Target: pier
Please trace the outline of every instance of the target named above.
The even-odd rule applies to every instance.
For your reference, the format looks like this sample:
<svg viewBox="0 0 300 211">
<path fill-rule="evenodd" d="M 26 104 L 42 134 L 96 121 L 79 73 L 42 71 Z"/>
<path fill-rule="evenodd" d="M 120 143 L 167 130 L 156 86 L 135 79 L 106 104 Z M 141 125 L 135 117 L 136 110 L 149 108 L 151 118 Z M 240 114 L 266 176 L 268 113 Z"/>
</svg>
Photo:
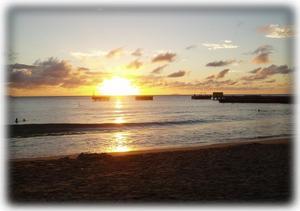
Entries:
<svg viewBox="0 0 300 211">
<path fill-rule="evenodd" d="M 206 94 L 201 94 L 195 95 L 197 94 L 192 95 L 191 98 L 193 100 L 204 100 L 208 99 L 217 100 L 221 103 L 275 103 L 288 104 L 292 103 L 292 96 L 288 95 L 226 95 L 225 96 L 223 92 L 213 92 L 212 95 Z"/>
<path fill-rule="evenodd" d="M 292 103 L 292 97 L 290 96 L 278 96 L 260 95 L 244 95 L 238 96 L 230 95 L 226 96 L 226 95 L 222 97 L 224 98 L 219 99 L 219 102 L 222 103 L 275 103 L 288 104 Z"/>
<path fill-rule="evenodd" d="M 213 92 L 212 99 L 214 100 L 218 100 L 223 99 L 224 95 L 223 92 Z"/>
<path fill-rule="evenodd" d="M 212 95 L 205 94 L 201 95 L 197 95 L 195 94 L 191 96 L 191 99 L 196 100 L 200 100 L 205 99 L 203 100 L 207 99 L 211 99 L 212 97 Z"/>
</svg>

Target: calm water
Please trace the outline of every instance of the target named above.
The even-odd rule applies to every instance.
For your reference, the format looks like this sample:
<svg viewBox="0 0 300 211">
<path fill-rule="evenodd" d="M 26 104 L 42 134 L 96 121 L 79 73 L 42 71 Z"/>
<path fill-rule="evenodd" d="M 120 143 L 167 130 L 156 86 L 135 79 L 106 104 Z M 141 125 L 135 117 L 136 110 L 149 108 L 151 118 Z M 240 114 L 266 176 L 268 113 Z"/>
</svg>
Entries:
<svg viewBox="0 0 300 211">
<path fill-rule="evenodd" d="M 53 136 L 45 136 L 22 138 L 9 138 L 10 155 L 15 158 L 35 157 L 70 154 L 82 152 L 95 152 L 124 151 L 142 149 L 182 146 L 228 142 L 233 139 L 283 135 L 289 135 L 293 133 L 292 110 L 292 105 L 284 104 L 221 104 L 217 101 L 205 100 L 191 100 L 189 96 L 155 96 L 153 101 L 135 101 L 133 97 L 116 98 L 106 102 L 94 102 L 88 97 L 57 97 L 9 98 L 9 107 L 8 124 L 14 124 L 15 117 L 21 120 L 25 118 L 26 122 L 20 124 L 65 123 L 113 123 L 117 124 L 134 123 L 139 123 L 139 125 L 119 128 L 104 128 L 97 131 L 83 132 L 79 134 L 64 134 Z"/>
</svg>

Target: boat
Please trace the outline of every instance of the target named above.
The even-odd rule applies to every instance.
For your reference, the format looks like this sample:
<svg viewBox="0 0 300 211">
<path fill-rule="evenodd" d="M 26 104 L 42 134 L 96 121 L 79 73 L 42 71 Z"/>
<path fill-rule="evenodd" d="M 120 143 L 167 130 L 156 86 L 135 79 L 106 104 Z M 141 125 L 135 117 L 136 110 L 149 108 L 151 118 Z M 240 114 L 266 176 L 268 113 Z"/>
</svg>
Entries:
<svg viewBox="0 0 300 211">
<path fill-rule="evenodd" d="M 152 96 L 146 95 L 148 96 L 135 96 L 135 100 L 153 100 L 153 96 Z"/>
<path fill-rule="evenodd" d="M 110 97 L 108 96 L 94 96 L 93 94 L 92 99 L 92 100 L 97 101 L 109 101 L 110 99 Z"/>
</svg>

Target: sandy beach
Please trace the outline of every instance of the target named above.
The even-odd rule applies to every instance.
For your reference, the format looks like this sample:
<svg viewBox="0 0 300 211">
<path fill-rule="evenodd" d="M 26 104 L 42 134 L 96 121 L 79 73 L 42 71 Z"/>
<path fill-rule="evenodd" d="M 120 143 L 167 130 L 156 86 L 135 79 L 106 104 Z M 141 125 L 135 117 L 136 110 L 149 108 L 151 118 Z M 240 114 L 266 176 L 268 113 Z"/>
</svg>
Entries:
<svg viewBox="0 0 300 211">
<path fill-rule="evenodd" d="M 9 160 L 9 200 L 14 203 L 37 203 L 50 202 L 54 203 L 65 202 L 75 203 L 96 202 L 108 203 L 117 202 L 159 202 L 163 203 L 174 202 L 227 202 L 231 203 L 238 202 L 271 202 L 280 203 L 289 202 L 292 196 L 291 155 L 291 138 L 287 137 L 263 139 L 252 139 L 248 141 L 195 147 L 105 154 L 83 154 L 61 157 Z"/>
</svg>

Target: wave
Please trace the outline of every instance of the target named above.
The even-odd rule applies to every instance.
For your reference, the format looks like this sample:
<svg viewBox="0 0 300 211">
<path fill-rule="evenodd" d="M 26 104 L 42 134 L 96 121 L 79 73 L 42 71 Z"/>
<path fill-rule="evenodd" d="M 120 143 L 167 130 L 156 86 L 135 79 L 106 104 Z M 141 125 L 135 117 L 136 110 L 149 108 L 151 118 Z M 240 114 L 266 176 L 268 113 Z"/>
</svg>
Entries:
<svg viewBox="0 0 300 211">
<path fill-rule="evenodd" d="M 153 122 L 129 123 L 88 123 L 90 124 L 82 123 L 55 123 L 35 124 L 31 124 L 9 125 L 8 128 L 8 134 L 10 138 L 25 137 L 41 136 L 50 135 L 59 135 L 74 134 L 81 133 L 89 131 L 95 131 L 111 129 L 124 128 L 140 127 L 163 126 L 178 125 L 191 124 L 208 123 L 213 121 L 203 120 L 183 120 L 181 121 L 175 121 Z"/>
</svg>

